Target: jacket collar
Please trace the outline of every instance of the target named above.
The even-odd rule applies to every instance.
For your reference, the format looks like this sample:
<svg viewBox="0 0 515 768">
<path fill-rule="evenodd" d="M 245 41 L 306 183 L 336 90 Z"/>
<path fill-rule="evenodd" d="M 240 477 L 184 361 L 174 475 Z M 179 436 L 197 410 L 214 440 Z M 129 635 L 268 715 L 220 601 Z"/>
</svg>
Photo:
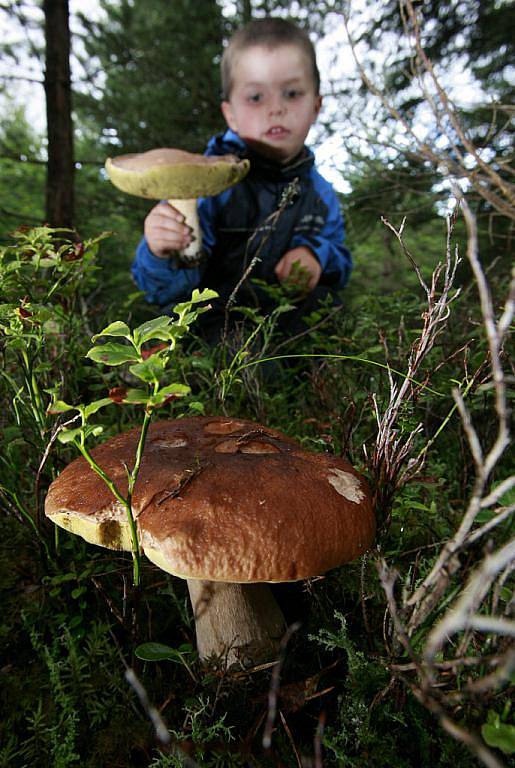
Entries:
<svg viewBox="0 0 515 768">
<path fill-rule="evenodd" d="M 296 177 L 302 176 L 308 173 L 314 164 L 314 155 L 308 147 L 304 146 L 298 155 L 285 165 L 274 162 L 254 151 L 234 132 L 229 129 L 224 133 L 216 135 L 209 141 L 206 152 L 207 155 L 213 155 L 234 154 L 241 158 L 248 158 L 251 163 L 249 175 L 251 177 L 274 181 L 289 181 Z"/>
</svg>

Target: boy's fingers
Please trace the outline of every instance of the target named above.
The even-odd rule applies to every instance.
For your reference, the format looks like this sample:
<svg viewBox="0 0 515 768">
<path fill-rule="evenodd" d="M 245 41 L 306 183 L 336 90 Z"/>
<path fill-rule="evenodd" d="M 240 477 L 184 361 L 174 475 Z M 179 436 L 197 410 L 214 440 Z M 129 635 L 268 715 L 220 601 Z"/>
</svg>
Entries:
<svg viewBox="0 0 515 768">
<path fill-rule="evenodd" d="M 169 255 L 175 251 L 180 251 L 185 249 L 191 241 L 190 229 L 176 223 L 174 227 L 166 222 L 163 226 L 154 223 L 145 233 L 150 250 L 156 255 L 161 256 Z"/>
<path fill-rule="evenodd" d="M 150 213 L 149 219 L 153 221 L 166 222 L 173 222 L 176 224 L 183 224 L 185 220 L 183 215 L 166 205 L 168 204 L 163 204 Z"/>
<path fill-rule="evenodd" d="M 159 204 L 156 208 L 156 212 L 163 216 L 167 218 L 173 219 L 178 222 L 183 223 L 185 219 L 184 215 L 168 203 L 164 202 Z"/>
<path fill-rule="evenodd" d="M 283 256 L 279 261 L 276 266 L 274 271 L 276 276 L 279 281 L 282 281 L 286 279 L 290 273 L 292 264 L 286 256 Z"/>
<path fill-rule="evenodd" d="M 182 236 L 190 235 L 193 230 L 189 226 L 167 217 L 161 217 L 154 220 L 153 225 L 154 230 L 159 230 L 176 233 Z"/>
</svg>

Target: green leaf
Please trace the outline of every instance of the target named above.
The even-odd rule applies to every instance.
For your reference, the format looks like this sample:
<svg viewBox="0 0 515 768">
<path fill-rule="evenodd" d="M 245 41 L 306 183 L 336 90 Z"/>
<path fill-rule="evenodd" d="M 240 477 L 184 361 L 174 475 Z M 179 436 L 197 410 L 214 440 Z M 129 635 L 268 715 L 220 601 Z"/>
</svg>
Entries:
<svg viewBox="0 0 515 768">
<path fill-rule="evenodd" d="M 127 324 L 121 321 L 115 321 L 109 325 L 101 331 L 92 337 L 92 342 L 95 342 L 99 337 L 104 336 L 109 336 L 124 337 L 130 340 L 131 336 L 130 328 L 127 325 Z"/>
<path fill-rule="evenodd" d="M 182 302 L 174 306 L 173 312 L 179 315 L 184 315 L 187 313 L 191 313 L 193 305 L 197 304 L 200 302 L 207 301 L 218 296 L 218 294 L 210 289 L 205 289 L 201 291 L 194 289 L 190 300 L 186 302 Z M 196 312 L 200 313 L 207 310 L 208 306 L 204 308 L 198 308 L 192 312 Z"/>
<path fill-rule="evenodd" d="M 419 510 L 421 511 L 430 512 L 430 508 L 423 504 L 419 502 L 413 501 L 409 501 L 409 506 L 413 509 Z"/>
<path fill-rule="evenodd" d="M 109 343 L 94 347 L 87 353 L 86 357 L 96 362 L 114 366 L 120 365 L 129 362 L 139 361 L 139 357 L 135 350 L 124 345 L 108 342 Z"/>
<path fill-rule="evenodd" d="M 134 330 L 134 340 L 139 349 L 143 343 L 152 339 L 167 340 L 170 338 L 169 333 L 169 327 L 173 320 L 168 316 L 161 316 L 142 324 Z"/>
<path fill-rule="evenodd" d="M 201 291 L 194 289 L 191 296 L 191 304 L 193 304 L 202 301 L 206 301 L 211 299 L 218 298 L 218 293 L 212 289 L 206 288 Z"/>
<path fill-rule="evenodd" d="M 112 398 L 104 398 L 93 402 L 84 407 L 84 414 L 86 420 L 92 415 L 102 408 L 113 403 Z"/>
<path fill-rule="evenodd" d="M 148 404 L 151 406 L 157 407 L 163 404 L 170 396 L 181 397 L 189 394 L 190 388 L 184 385 L 176 384 L 172 384 L 160 390 L 155 394 L 148 398 Z"/>
<path fill-rule="evenodd" d="M 498 717 L 493 723 L 487 723 L 482 726 L 481 733 L 484 740 L 488 746 L 500 749 L 505 754 L 511 754 L 515 753 L 515 726 L 506 723 L 502 723 Z"/>
<path fill-rule="evenodd" d="M 84 430 L 85 439 L 91 435 L 95 437 L 96 437 L 103 433 L 104 430 L 102 426 L 98 425 L 87 425 Z"/>
<path fill-rule="evenodd" d="M 151 356 L 144 361 L 131 365 L 129 369 L 132 374 L 144 381 L 149 383 L 158 382 L 163 374 L 165 369 L 165 362 L 162 358 L 155 356 Z"/>
<path fill-rule="evenodd" d="M 54 400 L 49 406 L 47 410 L 48 414 L 55 414 L 64 413 L 71 410 L 78 410 L 77 406 L 70 405 L 65 402 L 61 400 Z"/>
<path fill-rule="evenodd" d="M 204 404 L 203 403 L 198 401 L 194 401 L 194 402 L 189 403 L 189 409 L 195 413 L 203 415 L 205 412 Z"/>
<path fill-rule="evenodd" d="M 165 394 L 166 396 L 173 395 L 183 396 L 189 394 L 191 390 L 189 386 L 177 383 L 173 383 L 164 387 L 159 390 L 159 394 Z"/>
<path fill-rule="evenodd" d="M 73 441 L 81 435 L 82 429 L 80 428 L 76 428 L 74 429 L 66 429 L 59 432 L 58 437 L 59 443 L 66 444 Z"/>
<path fill-rule="evenodd" d="M 178 663 L 182 663 L 182 654 L 186 651 L 180 651 L 167 645 L 155 642 L 147 642 L 136 647 L 135 654 L 139 659 L 146 661 L 154 661 L 169 660 Z"/>
<path fill-rule="evenodd" d="M 149 397 L 149 392 L 146 390 L 136 388 L 132 388 L 127 390 L 126 396 L 124 397 L 123 402 L 129 404 L 147 404 Z"/>
</svg>

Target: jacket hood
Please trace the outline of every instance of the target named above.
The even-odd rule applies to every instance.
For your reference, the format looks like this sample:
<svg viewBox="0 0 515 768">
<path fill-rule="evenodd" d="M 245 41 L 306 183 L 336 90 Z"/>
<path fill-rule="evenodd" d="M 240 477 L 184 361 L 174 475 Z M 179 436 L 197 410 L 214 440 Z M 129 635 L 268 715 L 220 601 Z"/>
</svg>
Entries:
<svg viewBox="0 0 515 768">
<path fill-rule="evenodd" d="M 232 130 L 228 129 L 225 133 L 216 135 L 209 140 L 205 155 L 218 155 L 233 154 L 241 158 L 250 159 L 251 165 L 249 176 L 273 180 L 280 180 L 289 181 L 296 177 L 308 174 L 314 165 L 315 158 L 313 152 L 305 144 L 300 153 L 287 164 L 283 165 L 266 158 L 254 151 Z"/>
</svg>

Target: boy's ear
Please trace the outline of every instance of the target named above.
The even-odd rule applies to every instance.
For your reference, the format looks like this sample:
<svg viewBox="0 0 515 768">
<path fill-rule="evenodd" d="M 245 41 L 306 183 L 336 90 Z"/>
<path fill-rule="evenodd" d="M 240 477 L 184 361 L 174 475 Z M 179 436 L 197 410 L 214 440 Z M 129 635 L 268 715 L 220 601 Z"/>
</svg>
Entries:
<svg viewBox="0 0 515 768">
<path fill-rule="evenodd" d="M 316 115 L 317 117 L 320 112 L 322 105 L 322 97 L 323 96 L 319 95 L 316 97 L 315 104 L 315 117 Z"/>
<path fill-rule="evenodd" d="M 229 128 L 235 132 L 237 132 L 237 122 L 236 122 L 233 110 L 229 101 L 225 100 L 221 102 L 221 110 L 223 114 L 225 120 Z"/>
</svg>

